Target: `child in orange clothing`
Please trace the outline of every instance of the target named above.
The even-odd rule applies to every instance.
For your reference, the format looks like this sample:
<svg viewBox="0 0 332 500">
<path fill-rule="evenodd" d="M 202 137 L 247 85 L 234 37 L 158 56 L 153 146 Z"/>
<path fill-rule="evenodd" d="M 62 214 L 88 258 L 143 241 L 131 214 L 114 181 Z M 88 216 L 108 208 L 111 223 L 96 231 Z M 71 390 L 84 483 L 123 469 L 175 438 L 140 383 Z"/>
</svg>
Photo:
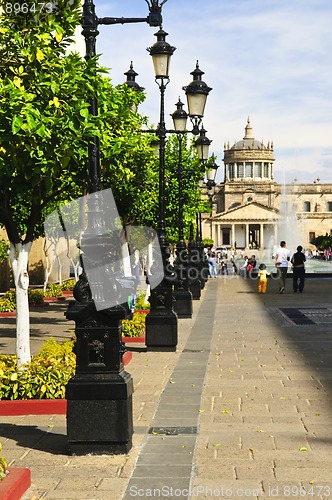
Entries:
<svg viewBox="0 0 332 500">
<path fill-rule="evenodd" d="M 259 267 L 258 276 L 259 281 L 258 284 L 258 292 L 261 293 L 266 293 L 267 285 L 267 277 L 271 275 L 270 274 L 266 269 L 266 265 L 262 263 Z"/>
</svg>

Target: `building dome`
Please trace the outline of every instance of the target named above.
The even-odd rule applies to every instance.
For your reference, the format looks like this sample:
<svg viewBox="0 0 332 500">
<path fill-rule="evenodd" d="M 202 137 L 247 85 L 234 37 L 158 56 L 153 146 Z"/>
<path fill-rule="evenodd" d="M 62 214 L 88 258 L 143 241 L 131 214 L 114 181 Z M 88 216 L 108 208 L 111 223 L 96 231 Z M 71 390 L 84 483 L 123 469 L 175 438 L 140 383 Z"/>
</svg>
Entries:
<svg viewBox="0 0 332 500">
<path fill-rule="evenodd" d="M 265 146 L 264 141 L 259 141 L 254 138 L 252 126 L 248 117 L 245 129 L 245 134 L 242 140 L 236 141 L 232 147 L 228 144 L 224 146 L 225 181 L 244 180 L 252 179 L 257 180 L 273 180 L 273 164 L 274 160 L 273 151 L 273 143 L 268 142 Z"/>
</svg>

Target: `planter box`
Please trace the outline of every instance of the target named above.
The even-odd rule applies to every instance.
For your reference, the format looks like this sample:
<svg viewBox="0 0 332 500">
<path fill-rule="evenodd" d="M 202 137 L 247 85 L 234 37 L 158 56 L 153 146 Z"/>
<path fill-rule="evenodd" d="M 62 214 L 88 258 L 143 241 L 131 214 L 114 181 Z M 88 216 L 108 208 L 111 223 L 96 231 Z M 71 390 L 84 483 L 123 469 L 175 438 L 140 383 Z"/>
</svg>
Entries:
<svg viewBox="0 0 332 500">
<path fill-rule="evenodd" d="M 67 399 L 29 399 L 27 400 L 0 400 L 0 416 L 36 415 L 66 414 L 67 410 Z M 125 366 L 128 365 L 132 358 L 132 352 L 126 352 L 123 357 L 123 362 Z M 0 500 L 3 500 L 3 498 L 0 493 Z"/>
<path fill-rule="evenodd" d="M 147 310 L 134 310 L 134 313 L 147 314 L 151 311 L 149 309 Z"/>
<path fill-rule="evenodd" d="M 4 480 L 0 482 L 0 496 L 1 500 L 20 500 L 24 493 L 30 488 L 31 484 L 31 474 L 29 469 L 25 468 L 17 468 L 7 467 L 8 474 Z"/>
<path fill-rule="evenodd" d="M 66 298 L 69 297 L 73 297 L 73 291 L 66 290 L 62 290 L 64 291 L 62 292 L 64 297 Z"/>
</svg>

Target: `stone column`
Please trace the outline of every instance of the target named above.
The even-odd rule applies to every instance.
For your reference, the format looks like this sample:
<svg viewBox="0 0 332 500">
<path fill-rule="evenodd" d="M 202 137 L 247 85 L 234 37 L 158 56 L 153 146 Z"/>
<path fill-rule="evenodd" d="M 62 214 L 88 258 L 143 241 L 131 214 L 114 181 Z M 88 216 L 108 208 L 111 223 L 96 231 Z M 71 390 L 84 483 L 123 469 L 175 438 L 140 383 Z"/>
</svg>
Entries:
<svg viewBox="0 0 332 500">
<path fill-rule="evenodd" d="M 249 224 L 246 224 L 245 227 L 245 248 L 248 249 L 249 247 Z"/>
<path fill-rule="evenodd" d="M 231 226 L 231 246 L 234 247 L 235 239 L 235 226 L 233 223 Z"/>
<path fill-rule="evenodd" d="M 260 249 L 264 250 L 264 224 L 260 224 Z"/>
</svg>

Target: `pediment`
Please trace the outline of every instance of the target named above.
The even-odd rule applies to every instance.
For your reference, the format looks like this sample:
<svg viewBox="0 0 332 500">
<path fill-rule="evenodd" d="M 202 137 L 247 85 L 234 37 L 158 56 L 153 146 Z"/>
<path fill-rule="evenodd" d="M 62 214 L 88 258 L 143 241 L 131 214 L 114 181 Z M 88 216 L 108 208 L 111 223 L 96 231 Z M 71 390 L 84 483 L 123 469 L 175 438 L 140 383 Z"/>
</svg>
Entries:
<svg viewBox="0 0 332 500">
<path fill-rule="evenodd" d="M 218 213 L 213 217 L 213 221 L 217 222 L 218 221 L 222 222 L 229 221 L 245 221 L 270 222 L 272 223 L 278 220 L 278 215 L 279 211 L 277 209 L 273 209 L 267 206 L 260 204 L 256 202 L 251 202 L 246 204 L 236 207 L 222 213 Z"/>
</svg>

